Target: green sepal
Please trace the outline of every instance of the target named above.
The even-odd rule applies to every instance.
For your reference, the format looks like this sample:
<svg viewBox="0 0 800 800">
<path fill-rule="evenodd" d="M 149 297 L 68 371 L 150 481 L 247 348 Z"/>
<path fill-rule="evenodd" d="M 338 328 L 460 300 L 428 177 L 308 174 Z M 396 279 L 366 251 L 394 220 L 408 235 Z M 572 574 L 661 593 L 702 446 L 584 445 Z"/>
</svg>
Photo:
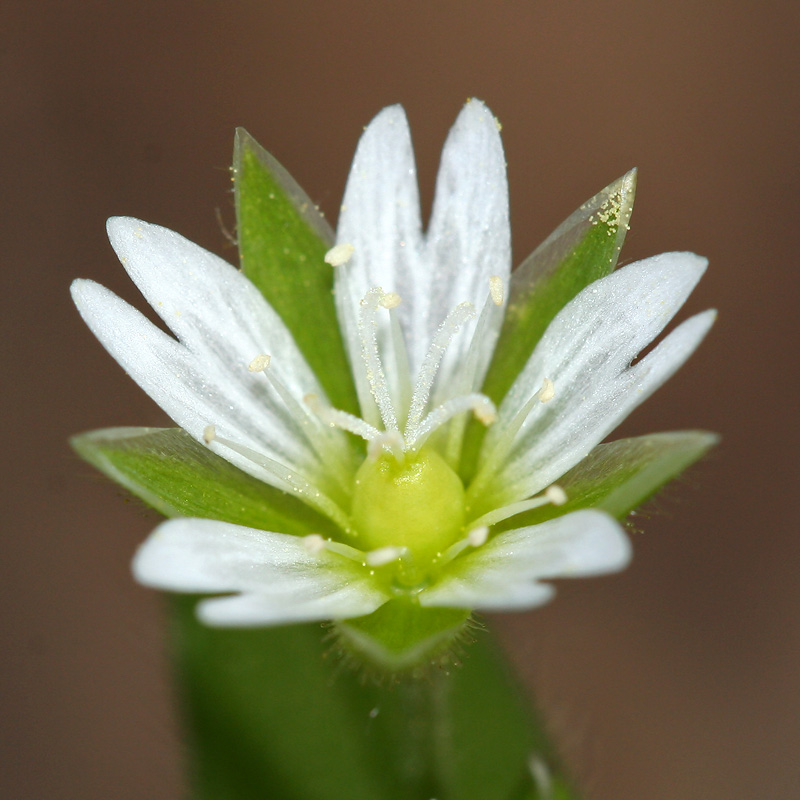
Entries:
<svg viewBox="0 0 800 800">
<path fill-rule="evenodd" d="M 261 529 L 298 535 L 314 532 L 332 536 L 337 531 L 330 521 L 294 497 L 270 486 L 242 471 L 196 441 L 181 429 L 129 428 L 103 429 L 77 435 L 69 440 L 76 452 L 103 473 L 167 517 L 180 516 L 210 518 Z"/>
<path fill-rule="evenodd" d="M 632 214 L 636 183 L 636 169 L 630 171 L 586 202 L 569 217 L 513 272 L 510 280 L 508 306 L 494 354 L 481 391 L 499 405 L 527 362 L 546 329 L 558 312 L 581 291 L 593 282 L 611 273 L 616 266 Z M 462 477 L 468 479 L 472 476 L 485 431 L 483 426 L 472 420 L 467 427 L 462 460 Z"/>
<path fill-rule="evenodd" d="M 394 673 L 405 671 L 424 673 L 425 668 L 450 649 L 463 634 L 470 617 L 470 611 L 465 609 L 425 608 L 403 597 L 387 602 L 370 615 L 339 622 L 334 625 L 343 646 L 364 662 L 373 666 L 377 674 L 389 672 Z"/>
<path fill-rule="evenodd" d="M 548 505 L 514 517 L 498 526 L 499 531 L 531 525 L 584 508 L 598 508 L 621 520 L 649 499 L 665 485 L 706 454 L 720 440 L 716 434 L 702 431 L 680 431 L 654 434 L 598 445 L 576 466 L 557 481 L 569 498 L 563 506 Z"/>
<path fill-rule="evenodd" d="M 238 241 L 241 267 L 246 276 L 258 287 L 283 320 L 334 406 L 358 414 L 356 394 L 337 320 L 333 295 L 333 268 L 322 260 L 334 241 L 334 234 L 316 207 L 283 167 L 243 129 L 238 128 L 235 136 L 233 169 Z"/>
<path fill-rule="evenodd" d="M 421 679 L 402 678 L 378 684 L 343 663 L 337 643 L 319 624 L 255 630 L 212 629 L 199 624 L 193 614 L 194 598 L 173 597 L 172 641 L 189 747 L 193 800 L 306 800 L 431 800 L 544 800 L 545 795 L 536 793 L 530 767 L 533 758 L 546 767 L 559 799 L 572 800 L 560 765 L 541 726 L 488 634 L 477 629 L 460 665 L 434 667 Z"/>
</svg>

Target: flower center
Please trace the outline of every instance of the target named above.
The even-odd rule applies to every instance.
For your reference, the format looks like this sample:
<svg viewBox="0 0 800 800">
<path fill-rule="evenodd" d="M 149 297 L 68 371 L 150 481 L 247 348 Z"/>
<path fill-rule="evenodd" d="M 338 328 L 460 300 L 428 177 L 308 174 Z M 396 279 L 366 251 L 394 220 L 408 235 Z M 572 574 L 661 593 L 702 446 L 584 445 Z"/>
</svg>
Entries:
<svg viewBox="0 0 800 800">
<path fill-rule="evenodd" d="M 418 453 L 400 460 L 389 454 L 382 454 L 377 458 L 368 458 L 357 471 L 351 516 L 357 533 L 356 540 L 361 550 L 374 550 L 384 548 L 399 548 L 407 550 L 416 567 L 423 568 L 462 536 L 465 515 L 464 488 L 457 474 L 434 449 L 424 448 Z"/>
</svg>

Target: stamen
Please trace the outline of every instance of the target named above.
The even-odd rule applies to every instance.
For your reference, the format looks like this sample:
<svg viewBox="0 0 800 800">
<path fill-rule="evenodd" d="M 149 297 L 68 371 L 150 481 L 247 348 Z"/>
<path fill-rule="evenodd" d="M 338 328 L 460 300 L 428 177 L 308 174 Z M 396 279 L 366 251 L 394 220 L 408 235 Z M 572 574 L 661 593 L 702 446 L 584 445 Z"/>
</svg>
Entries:
<svg viewBox="0 0 800 800">
<path fill-rule="evenodd" d="M 490 294 L 492 301 L 496 306 L 502 306 L 504 299 L 504 287 L 502 279 L 499 276 L 495 275 L 489 278 Z"/>
<path fill-rule="evenodd" d="M 385 296 L 381 288 L 375 287 L 370 289 L 362 300 L 359 322 L 359 333 L 361 341 L 361 350 L 366 370 L 366 375 L 371 393 L 378 407 L 384 426 L 386 430 L 398 430 L 397 420 L 379 353 L 377 341 L 377 326 L 376 313 L 379 305 Z"/>
<path fill-rule="evenodd" d="M 267 354 L 257 355 L 249 364 L 248 368 L 250 372 L 262 372 L 269 367 L 271 360 L 271 356 Z"/>
<path fill-rule="evenodd" d="M 348 263 L 354 252 L 354 248 L 352 244 L 346 243 L 340 243 L 327 251 L 324 257 L 324 261 L 333 267 L 338 267 Z"/>
<path fill-rule="evenodd" d="M 476 419 L 485 426 L 488 426 L 497 421 L 497 410 L 493 403 L 487 398 L 485 398 L 484 402 L 477 405 L 473 408 L 473 413 Z"/>
<path fill-rule="evenodd" d="M 350 352 L 350 358 L 359 406 L 363 419 L 375 427 L 380 423 L 380 413 L 373 399 L 367 376 L 367 370 L 359 368 L 358 355 L 354 352 Z M 349 281 L 343 279 L 337 283 L 336 290 L 347 313 L 343 315 L 342 321 L 346 338 L 349 342 L 354 336 L 360 343 L 362 339 L 358 317 L 359 316 L 348 312 L 355 309 L 357 305 L 350 289 Z"/>
<path fill-rule="evenodd" d="M 320 464 L 327 467 L 334 458 L 339 468 L 328 471 L 336 480 L 345 492 L 350 492 L 345 477 L 348 471 L 347 456 L 342 447 L 342 441 L 336 439 L 330 430 L 330 426 L 323 426 L 320 419 L 295 399 L 291 391 L 270 367 L 271 355 L 259 355 L 249 365 L 250 372 L 261 372 L 283 402 L 291 416 L 310 445 Z M 314 430 L 308 431 L 310 425 Z"/>
<path fill-rule="evenodd" d="M 315 421 L 313 416 L 296 400 L 289 389 L 275 373 L 274 369 L 269 369 L 272 358 L 268 355 L 261 355 L 252 360 L 248 368 L 252 372 L 258 372 L 263 373 L 268 382 L 279 396 L 296 422 L 300 424 L 301 430 L 308 426 L 309 421 Z M 307 437 L 312 441 L 312 437 Z"/>
<path fill-rule="evenodd" d="M 216 439 L 216 429 L 214 425 L 207 425 L 203 431 L 203 439 L 206 444 L 209 444 Z"/>
<path fill-rule="evenodd" d="M 558 506 L 564 505 L 568 501 L 568 497 L 563 488 L 556 484 L 553 484 L 545 490 L 545 494 L 553 505 Z"/>
<path fill-rule="evenodd" d="M 325 549 L 332 552 L 347 558 L 363 566 L 366 566 L 366 555 L 363 551 L 345 544 L 328 538 L 325 542 Z"/>
<path fill-rule="evenodd" d="M 297 473 L 279 462 L 229 439 L 215 435 L 213 441 L 233 451 L 267 472 L 275 479 L 281 488 L 302 498 L 308 503 L 324 513 L 340 526 L 348 534 L 351 530 L 351 523 L 348 517 L 336 503 Z"/>
<path fill-rule="evenodd" d="M 365 557 L 366 565 L 374 567 L 378 567 L 386 565 L 401 558 L 405 555 L 407 548 L 392 546 L 388 546 L 367 552 Z"/>
<path fill-rule="evenodd" d="M 471 530 L 467 537 L 470 546 L 474 547 L 478 547 L 482 545 L 487 541 L 489 533 L 489 526 L 482 526 Z"/>
<path fill-rule="evenodd" d="M 466 302 L 460 304 L 450 312 L 442 323 L 438 327 L 422 365 L 412 397 L 406 429 L 406 439 L 412 441 L 417 440 L 418 432 L 424 410 L 430 398 L 430 392 L 437 372 L 448 346 L 455 335 L 464 323 L 475 316 L 474 306 L 470 303 Z"/>
<path fill-rule="evenodd" d="M 471 529 L 467 536 L 459 540 L 452 545 L 437 559 L 437 563 L 443 566 L 451 561 L 459 555 L 465 550 L 470 547 L 476 548 L 482 546 L 488 540 L 489 532 L 488 526 L 480 526 Z"/>
<path fill-rule="evenodd" d="M 390 333 L 396 380 L 396 389 L 395 406 L 399 414 L 399 425 L 405 425 L 406 421 L 405 415 L 410 406 L 412 390 L 408 352 L 400 325 L 399 316 L 395 306 L 391 306 L 389 310 Z"/>
<path fill-rule="evenodd" d="M 380 306 L 388 310 L 395 308 L 400 305 L 401 301 L 402 301 L 400 295 L 394 292 L 390 292 L 383 295 L 382 299 L 378 302 Z"/>
<path fill-rule="evenodd" d="M 504 291 L 502 280 L 497 276 L 491 276 L 489 283 L 489 295 L 485 302 L 471 339 L 460 370 L 455 395 L 467 394 L 476 390 L 479 379 L 483 374 L 496 340 L 500 325 L 498 319 L 502 313 L 502 306 Z M 446 460 L 453 465 L 459 460 L 467 418 L 462 416 L 450 425 L 446 447 Z"/>
<path fill-rule="evenodd" d="M 309 534 L 302 539 L 302 543 L 305 550 L 312 555 L 318 555 L 326 549 L 326 543 L 324 538 L 319 534 Z"/>
<path fill-rule="evenodd" d="M 434 409 L 425 417 L 419 427 L 416 439 L 408 443 L 408 447 L 415 450 L 419 450 L 433 432 L 456 415 L 471 410 L 477 419 L 485 425 L 491 424 L 496 420 L 497 414 L 495 406 L 489 398 L 481 394 L 469 394 L 454 398 L 445 402 Z"/>
<path fill-rule="evenodd" d="M 491 526 L 518 514 L 549 504 L 560 506 L 567 502 L 567 495 L 560 486 L 553 484 L 540 495 L 533 498 L 496 509 L 482 516 L 471 524 L 476 525 Z"/>
<path fill-rule="evenodd" d="M 470 493 L 474 497 L 492 475 L 501 462 L 509 453 L 517 434 L 537 403 L 543 404 L 549 402 L 555 394 L 553 382 L 549 378 L 545 378 L 541 388 L 523 406 L 513 419 L 502 428 L 496 440 L 487 454 L 486 459 L 478 471 L 470 487 Z"/>
<path fill-rule="evenodd" d="M 381 432 L 360 418 L 349 413 L 329 406 L 323 403 L 316 394 L 306 394 L 303 399 L 306 404 L 319 419 L 329 427 L 343 430 L 356 435 L 367 441 L 371 441 L 381 436 Z"/>
</svg>

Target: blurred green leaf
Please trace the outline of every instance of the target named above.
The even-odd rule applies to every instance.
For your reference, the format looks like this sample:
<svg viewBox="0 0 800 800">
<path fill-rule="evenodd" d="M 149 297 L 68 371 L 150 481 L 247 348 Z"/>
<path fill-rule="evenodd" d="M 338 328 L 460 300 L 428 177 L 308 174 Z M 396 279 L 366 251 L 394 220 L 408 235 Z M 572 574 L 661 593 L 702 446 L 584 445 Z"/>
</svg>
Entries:
<svg viewBox="0 0 800 800">
<path fill-rule="evenodd" d="M 247 631 L 209 629 L 198 624 L 193 616 L 191 599 L 175 598 L 173 641 L 184 710 L 189 724 L 190 752 L 195 800 L 342 800 L 520 800 L 547 796 L 537 794 L 530 766 L 535 762 L 555 786 L 567 787 L 538 722 L 529 717 L 528 704 L 511 678 L 503 660 L 485 631 L 477 632 L 477 640 L 465 648 L 463 664 L 455 667 L 436 666 L 422 679 L 402 678 L 379 685 L 341 665 L 335 643 L 325 641 L 324 630 L 315 625 Z M 554 795 L 572 800 L 575 794 Z"/>
<path fill-rule="evenodd" d="M 297 499 L 250 476 L 197 442 L 181 429 L 129 428 L 113 428 L 89 432 L 72 437 L 71 444 L 78 454 L 106 475 L 164 515 L 211 518 L 256 528 L 300 535 L 313 531 L 330 535 L 336 530 L 330 521 Z"/>
<path fill-rule="evenodd" d="M 333 296 L 333 269 L 322 260 L 334 241 L 334 234 L 318 210 L 285 169 L 243 129 L 239 127 L 235 138 L 233 172 L 236 207 L 238 243 L 242 270 L 259 289 L 282 318 L 321 383 L 333 405 L 353 413 L 358 413 L 356 394 L 337 320 Z"/>
</svg>

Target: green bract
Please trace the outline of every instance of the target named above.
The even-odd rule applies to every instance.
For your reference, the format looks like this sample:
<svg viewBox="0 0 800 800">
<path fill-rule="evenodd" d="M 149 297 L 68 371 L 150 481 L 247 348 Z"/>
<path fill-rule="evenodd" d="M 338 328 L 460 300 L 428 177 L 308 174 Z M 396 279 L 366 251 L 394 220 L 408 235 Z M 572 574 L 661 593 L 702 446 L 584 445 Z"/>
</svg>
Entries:
<svg viewBox="0 0 800 800">
<path fill-rule="evenodd" d="M 211 595 L 196 606 L 201 621 L 214 626 L 253 627 L 332 619 L 341 647 L 382 671 L 411 671 L 442 658 L 463 633 L 473 610 L 511 610 L 538 606 L 554 594 L 549 579 L 600 574 L 623 568 L 631 547 L 618 521 L 701 455 L 715 440 L 702 432 L 672 433 L 602 444 L 607 435 L 690 356 L 714 320 L 710 311 L 683 322 L 643 358 L 636 358 L 666 327 L 704 272 L 705 261 L 690 253 L 669 253 L 614 270 L 631 215 L 635 178 L 631 172 L 583 205 L 511 275 L 505 161 L 495 119 L 480 101 L 470 101 L 459 116 L 444 148 L 431 220 L 423 234 L 409 130 L 401 108 L 387 108 L 367 127 L 356 153 L 335 238 L 313 205 L 285 171 L 242 130 L 237 135 L 233 172 L 242 273 L 171 231 L 128 218 L 109 221 L 110 239 L 124 266 L 176 338 L 163 332 L 122 300 L 91 281 L 75 281 L 72 296 L 85 320 L 112 355 L 178 424 L 182 430 L 112 429 L 74 438 L 79 454 L 173 520 L 161 524 L 137 554 L 133 571 L 144 584 L 179 592 Z"/>
</svg>

